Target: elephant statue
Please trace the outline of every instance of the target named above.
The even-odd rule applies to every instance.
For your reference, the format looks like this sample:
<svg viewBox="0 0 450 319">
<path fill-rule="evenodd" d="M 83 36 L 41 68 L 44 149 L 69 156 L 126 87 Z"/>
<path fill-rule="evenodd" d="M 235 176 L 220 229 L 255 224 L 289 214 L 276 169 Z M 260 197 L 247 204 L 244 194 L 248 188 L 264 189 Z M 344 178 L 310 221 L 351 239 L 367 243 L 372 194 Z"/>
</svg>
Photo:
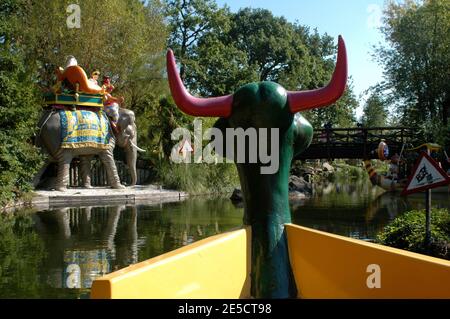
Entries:
<svg viewBox="0 0 450 319">
<path fill-rule="evenodd" d="M 90 167 L 93 156 L 98 155 L 106 170 L 109 185 L 113 188 L 120 189 L 125 187 L 120 182 L 113 154 L 114 148 L 116 144 L 124 149 L 126 156 L 126 163 L 130 172 L 131 178 L 131 185 L 135 185 L 137 180 L 136 165 L 137 155 L 137 151 L 145 151 L 137 147 L 137 131 L 134 112 L 127 109 L 119 109 L 119 118 L 117 124 L 118 132 L 113 134 L 111 125 L 108 120 L 104 120 L 107 126 L 106 130 L 109 131 L 109 141 L 103 149 L 92 147 L 88 145 L 75 148 L 62 148 L 62 131 L 64 128 L 61 123 L 62 111 L 52 108 L 44 111 L 38 124 L 39 131 L 36 141 L 37 146 L 41 147 L 50 155 L 49 160 L 37 174 L 34 181 L 35 186 L 39 183 L 40 179 L 48 166 L 51 162 L 56 162 L 58 168 L 56 181 L 54 188 L 59 191 L 66 190 L 69 180 L 69 169 L 72 159 L 76 157 L 80 157 L 80 165 L 83 187 L 88 188 L 92 188 L 90 181 Z M 86 112 L 97 113 L 92 111 L 82 111 Z"/>
</svg>

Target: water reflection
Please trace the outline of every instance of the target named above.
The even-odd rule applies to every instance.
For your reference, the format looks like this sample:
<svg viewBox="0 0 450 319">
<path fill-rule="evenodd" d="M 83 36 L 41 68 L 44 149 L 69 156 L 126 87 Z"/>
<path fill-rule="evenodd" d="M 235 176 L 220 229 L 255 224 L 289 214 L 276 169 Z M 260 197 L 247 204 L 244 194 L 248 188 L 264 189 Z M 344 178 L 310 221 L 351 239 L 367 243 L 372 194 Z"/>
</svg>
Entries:
<svg viewBox="0 0 450 319">
<path fill-rule="evenodd" d="M 36 229 L 46 245 L 48 253 L 46 260 L 47 282 L 53 288 L 90 288 L 94 279 L 111 271 L 118 261 L 122 266 L 138 262 L 137 249 L 138 244 L 137 237 L 137 208 L 124 206 L 98 207 L 87 206 L 89 207 L 63 208 L 36 213 L 35 221 Z M 118 237 L 118 227 L 121 217 L 126 229 Z"/>
<path fill-rule="evenodd" d="M 21 210 L 11 214 L 0 214 L 0 298 L 88 298 L 92 281 L 99 276 L 172 250 L 206 237 L 238 228 L 242 226 L 243 208 L 234 206 L 228 198 L 209 198 L 199 197 L 180 202 L 170 203 L 130 205 L 90 206 L 51 209 L 37 212 L 28 210 Z M 291 202 L 293 222 L 304 226 L 365 240 L 372 240 L 383 227 L 399 214 L 414 208 L 424 208 L 424 194 L 409 196 L 405 198 L 391 193 L 385 193 L 367 183 L 335 184 L 315 185 L 314 194 L 311 198 Z M 432 194 L 432 206 L 450 208 L 450 200 L 447 194 Z"/>
<path fill-rule="evenodd" d="M 180 203 L 166 203 L 157 205 L 117 206 L 94 206 L 59 208 L 33 213 L 22 211 L 0 217 L 10 221 L 9 225 L 0 219 L 0 245 L 0 297 L 42 298 L 49 297 L 88 297 L 92 281 L 96 278 L 110 272 L 183 246 L 212 235 L 241 227 L 242 223 L 242 211 L 235 208 L 228 200 L 206 199 L 195 199 Z M 25 244 L 34 240 L 34 248 Z M 22 274 L 18 269 L 18 264 L 23 266 Z M 33 291 L 27 287 L 37 287 Z"/>
<path fill-rule="evenodd" d="M 424 208 L 424 194 L 421 193 L 403 197 L 397 193 L 385 192 L 380 188 L 363 181 L 350 184 L 342 183 L 327 183 L 315 185 L 313 197 L 297 201 L 291 203 L 292 218 L 294 223 L 320 230 L 363 240 L 373 241 L 377 234 L 398 215 L 408 210 Z M 450 209 L 450 199 L 448 194 L 432 193 L 432 207 Z"/>
</svg>

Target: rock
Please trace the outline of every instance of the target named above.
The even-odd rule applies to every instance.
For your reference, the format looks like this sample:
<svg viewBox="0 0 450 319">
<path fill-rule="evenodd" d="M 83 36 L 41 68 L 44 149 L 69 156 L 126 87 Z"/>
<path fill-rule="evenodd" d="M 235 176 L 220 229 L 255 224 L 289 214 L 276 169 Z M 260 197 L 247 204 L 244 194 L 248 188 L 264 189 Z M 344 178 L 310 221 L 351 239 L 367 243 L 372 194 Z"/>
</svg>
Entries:
<svg viewBox="0 0 450 319">
<path fill-rule="evenodd" d="M 289 178 L 289 199 L 294 200 L 303 199 L 312 194 L 312 188 L 311 184 L 305 181 L 302 177 L 298 177 L 292 174 Z M 243 207 L 243 195 L 241 189 L 235 188 L 230 198 L 230 199 L 236 207 Z"/>
<path fill-rule="evenodd" d="M 241 190 L 236 188 L 233 192 L 230 198 L 232 202 L 239 202 L 243 201 L 243 195 Z"/>
<path fill-rule="evenodd" d="M 297 192 L 305 194 L 310 194 L 312 193 L 312 189 L 311 184 L 305 181 L 303 177 L 299 177 L 292 174 L 289 178 L 289 191 L 292 192 Z"/>
<path fill-rule="evenodd" d="M 296 176 L 301 177 L 307 182 L 309 183 L 314 175 L 315 175 L 315 172 L 313 168 L 311 167 L 303 167 L 296 170 L 297 171 L 292 171 L 292 174 Z"/>
<path fill-rule="evenodd" d="M 315 172 L 314 168 L 310 167 L 303 167 L 305 168 L 300 168 L 299 171 L 301 176 L 308 175 L 314 175 L 315 173 Z"/>
<path fill-rule="evenodd" d="M 290 191 L 289 194 L 289 198 L 290 200 L 294 200 L 305 199 L 306 197 L 307 196 L 303 193 L 296 191 Z"/>
<path fill-rule="evenodd" d="M 335 170 L 333 166 L 326 162 L 322 165 L 324 171 L 329 172 L 334 172 Z"/>
</svg>

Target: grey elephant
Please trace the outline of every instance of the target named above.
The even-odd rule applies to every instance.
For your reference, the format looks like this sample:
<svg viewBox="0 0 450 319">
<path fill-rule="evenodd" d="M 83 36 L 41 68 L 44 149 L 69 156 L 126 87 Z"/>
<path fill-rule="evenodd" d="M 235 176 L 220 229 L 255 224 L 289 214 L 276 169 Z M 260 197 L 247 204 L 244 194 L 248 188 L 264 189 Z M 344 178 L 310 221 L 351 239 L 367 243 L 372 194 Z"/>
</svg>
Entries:
<svg viewBox="0 0 450 319">
<path fill-rule="evenodd" d="M 60 111 L 55 109 L 50 109 L 44 111 L 38 124 L 39 129 L 36 144 L 44 149 L 49 155 L 49 161 L 40 171 L 36 176 L 34 184 L 37 185 L 47 166 L 52 162 L 56 162 L 58 167 L 56 181 L 54 188 L 59 191 L 66 190 L 69 180 L 69 170 L 72 159 L 76 157 L 80 157 L 82 183 L 84 187 L 91 188 L 90 177 L 90 163 L 94 155 L 98 155 L 104 166 L 107 173 L 108 182 L 111 187 L 116 189 L 125 188 L 120 182 L 113 154 L 114 148 L 116 144 L 123 148 L 125 152 L 127 165 L 129 169 L 131 177 L 131 185 L 135 185 L 137 180 L 136 167 L 137 151 L 145 151 L 137 147 L 137 131 L 134 112 L 130 110 L 121 108 L 119 111 L 119 118 L 117 123 L 118 133 L 114 135 L 108 121 L 110 135 L 109 142 L 106 149 L 100 149 L 92 147 L 74 148 L 62 148 L 62 132 Z"/>
</svg>

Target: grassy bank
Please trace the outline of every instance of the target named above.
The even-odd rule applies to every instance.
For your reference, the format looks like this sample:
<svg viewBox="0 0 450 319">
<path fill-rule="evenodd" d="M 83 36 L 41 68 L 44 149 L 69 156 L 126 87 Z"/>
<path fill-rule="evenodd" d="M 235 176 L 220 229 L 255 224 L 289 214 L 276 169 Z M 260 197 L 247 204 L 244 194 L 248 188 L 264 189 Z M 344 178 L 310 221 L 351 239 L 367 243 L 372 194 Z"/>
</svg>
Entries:
<svg viewBox="0 0 450 319">
<path fill-rule="evenodd" d="M 164 188 L 181 190 L 193 195 L 202 194 L 215 194 L 227 192 L 230 192 L 239 185 L 239 180 L 236 169 L 234 164 L 228 164 L 224 163 L 220 164 L 212 165 L 200 163 L 201 164 L 176 164 L 165 162 L 161 162 L 157 168 L 157 178 Z"/>
</svg>

